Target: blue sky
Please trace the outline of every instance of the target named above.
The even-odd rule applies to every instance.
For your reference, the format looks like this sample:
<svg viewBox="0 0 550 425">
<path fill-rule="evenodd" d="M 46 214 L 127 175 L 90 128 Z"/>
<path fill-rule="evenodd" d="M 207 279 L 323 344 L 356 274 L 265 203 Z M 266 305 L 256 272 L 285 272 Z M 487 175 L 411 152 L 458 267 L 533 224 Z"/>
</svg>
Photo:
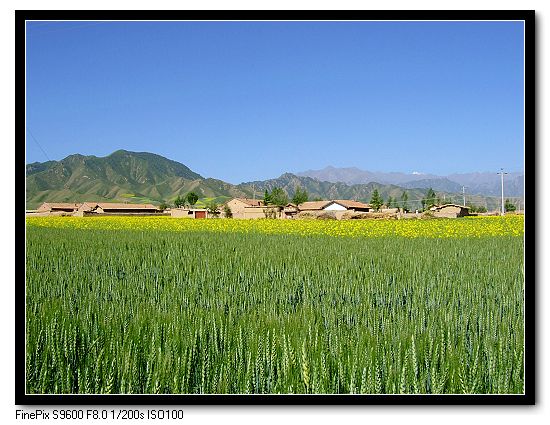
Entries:
<svg viewBox="0 0 550 425">
<path fill-rule="evenodd" d="M 283 173 L 322 168 L 328 165 L 378 171 L 421 172 L 439 174 L 496 170 L 523 171 L 524 122 L 523 22 L 93 22 L 31 22 L 27 24 L 27 126 L 35 140 L 27 133 L 26 151 L 27 162 L 57 160 L 74 153 L 105 156 L 118 149 L 153 152 L 185 164 L 203 176 L 219 178 L 232 183 L 276 177 Z"/>
</svg>

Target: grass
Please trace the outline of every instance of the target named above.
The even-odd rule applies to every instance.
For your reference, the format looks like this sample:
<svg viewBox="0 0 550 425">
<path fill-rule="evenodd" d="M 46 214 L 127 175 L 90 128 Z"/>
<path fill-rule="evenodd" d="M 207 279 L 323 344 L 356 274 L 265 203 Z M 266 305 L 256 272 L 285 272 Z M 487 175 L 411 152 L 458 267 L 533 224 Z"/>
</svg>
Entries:
<svg viewBox="0 0 550 425">
<path fill-rule="evenodd" d="M 27 334 L 26 371 L 28 393 L 372 393 L 523 393 L 523 239 L 515 236 L 484 236 L 465 238 L 388 237 L 364 238 L 242 232 L 123 230 L 93 228 L 39 226 L 31 220 L 27 228 L 26 330 Z"/>
</svg>

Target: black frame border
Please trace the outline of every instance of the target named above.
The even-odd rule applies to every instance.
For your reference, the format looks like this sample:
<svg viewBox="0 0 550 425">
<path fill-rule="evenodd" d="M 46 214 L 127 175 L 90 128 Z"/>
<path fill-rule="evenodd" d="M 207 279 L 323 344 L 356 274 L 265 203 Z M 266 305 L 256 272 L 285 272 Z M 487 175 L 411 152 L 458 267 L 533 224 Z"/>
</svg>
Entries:
<svg viewBox="0 0 550 425">
<path fill-rule="evenodd" d="M 21 238 L 16 230 L 15 332 L 15 405 L 273 405 L 376 405 L 380 404 L 401 405 L 535 405 L 536 318 L 535 305 L 536 288 L 535 263 L 535 183 L 536 107 L 535 89 L 536 83 L 535 10 L 407 10 L 396 11 L 384 10 L 275 10 L 219 10 L 215 11 L 199 10 L 140 10 L 15 10 L 15 127 L 16 141 L 15 182 L 25 181 L 25 113 L 26 109 L 25 88 L 25 24 L 27 20 L 133 20 L 137 21 L 160 20 L 185 20 L 208 21 L 223 20 L 246 21 L 276 20 L 292 21 L 315 20 L 323 21 L 348 20 L 403 20 L 440 21 L 481 20 L 494 21 L 517 20 L 525 22 L 525 106 L 525 201 L 529 212 L 525 217 L 525 307 L 525 393 L 518 395 L 473 394 L 429 395 L 348 395 L 344 394 L 330 395 L 315 394 L 311 395 L 201 395 L 197 394 L 165 395 L 35 395 L 25 394 L 25 232 Z M 25 212 L 18 207 L 15 221 L 16 229 L 25 229 Z M 16 205 L 25 206 L 25 192 L 16 189 Z"/>
</svg>

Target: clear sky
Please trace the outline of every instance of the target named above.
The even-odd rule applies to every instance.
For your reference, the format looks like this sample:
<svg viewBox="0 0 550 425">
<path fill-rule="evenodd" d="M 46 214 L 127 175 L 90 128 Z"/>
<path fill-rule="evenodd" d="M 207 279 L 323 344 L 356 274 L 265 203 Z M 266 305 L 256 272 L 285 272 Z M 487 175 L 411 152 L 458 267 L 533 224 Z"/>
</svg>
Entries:
<svg viewBox="0 0 550 425">
<path fill-rule="evenodd" d="M 523 22 L 67 22 L 31 22 L 27 24 L 27 162 L 57 160 L 74 153 L 105 156 L 119 149 L 153 152 L 182 163 L 206 177 L 214 177 L 233 183 L 279 177 L 281 173 L 323 168 L 328 165 L 378 171 L 423 172 L 443 175 L 457 172 L 523 170 L 524 123 Z"/>
</svg>

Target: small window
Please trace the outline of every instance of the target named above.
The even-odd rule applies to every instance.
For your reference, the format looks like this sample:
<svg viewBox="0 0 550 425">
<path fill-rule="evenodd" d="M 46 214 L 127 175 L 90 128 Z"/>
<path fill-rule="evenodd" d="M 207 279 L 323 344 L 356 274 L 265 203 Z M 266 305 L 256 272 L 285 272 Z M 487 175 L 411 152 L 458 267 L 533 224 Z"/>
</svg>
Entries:
<svg viewBox="0 0 550 425">
<path fill-rule="evenodd" d="M 188 215 L 193 215 L 193 211 L 188 211 Z"/>
</svg>

